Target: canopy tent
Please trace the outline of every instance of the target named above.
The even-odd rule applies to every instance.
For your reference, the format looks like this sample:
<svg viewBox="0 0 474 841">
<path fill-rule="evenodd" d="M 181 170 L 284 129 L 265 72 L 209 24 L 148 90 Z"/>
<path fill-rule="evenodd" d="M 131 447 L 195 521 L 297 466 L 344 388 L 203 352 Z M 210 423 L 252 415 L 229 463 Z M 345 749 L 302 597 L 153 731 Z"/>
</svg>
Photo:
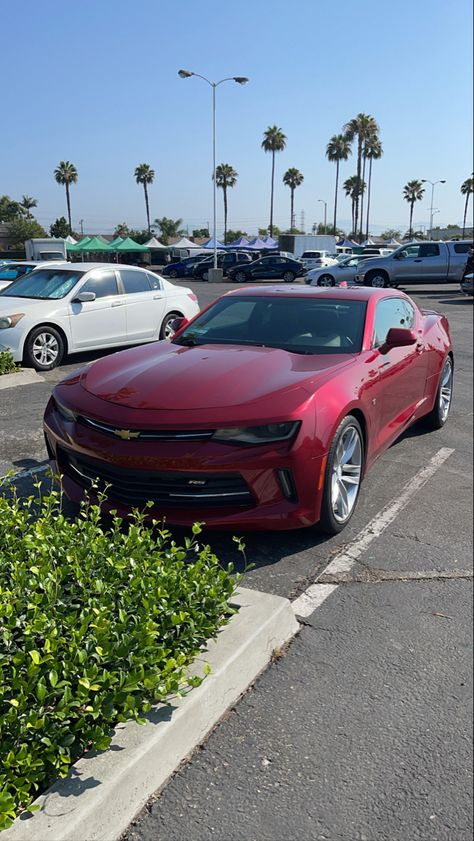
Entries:
<svg viewBox="0 0 474 841">
<path fill-rule="evenodd" d="M 258 237 L 255 237 L 249 241 L 247 247 L 251 250 L 259 250 L 259 251 L 263 250 L 268 249 L 269 246 L 265 243 L 266 242 Z"/>
<path fill-rule="evenodd" d="M 118 245 L 124 241 L 124 238 L 120 236 L 116 236 L 109 244 L 110 248 L 114 248 Z"/>
<path fill-rule="evenodd" d="M 153 236 L 152 238 L 145 243 L 144 244 L 147 248 L 152 249 L 165 249 L 169 248 L 169 246 L 163 245 L 157 238 Z"/>
<path fill-rule="evenodd" d="M 215 248 L 222 249 L 225 247 L 222 243 L 217 240 L 213 238 L 211 238 L 208 242 L 203 245 L 202 244 L 202 248 L 212 250 Z"/>
<path fill-rule="evenodd" d="M 65 239 L 66 242 L 72 244 L 77 244 L 77 240 L 75 240 L 75 238 L 70 235 L 68 235 Z"/>
<path fill-rule="evenodd" d="M 139 244 L 129 237 L 126 237 L 122 242 L 112 248 L 116 252 L 142 252 L 150 250 L 146 245 Z"/>
<path fill-rule="evenodd" d="M 270 236 L 265 236 L 264 238 L 263 236 L 263 241 L 266 245 L 267 248 L 277 248 L 279 243 Z"/>
<path fill-rule="evenodd" d="M 398 247 L 402 244 L 399 241 L 393 238 L 392 238 L 385 242 L 385 244 L 386 246 L 391 247 Z"/>
<path fill-rule="evenodd" d="M 208 246 L 200 246 L 190 240 L 186 237 L 183 237 L 177 242 L 169 245 L 168 247 L 174 249 L 200 249 Z"/>
<path fill-rule="evenodd" d="M 111 250 L 110 245 L 103 240 L 97 236 L 88 239 L 84 244 L 78 243 L 73 249 L 82 252 L 110 252 Z"/>
<path fill-rule="evenodd" d="M 349 239 L 342 239 L 335 244 L 339 247 L 351 247 L 351 248 L 358 245 L 357 243 L 352 241 Z"/>
<path fill-rule="evenodd" d="M 92 237 L 86 236 L 76 243 L 72 243 L 66 240 L 66 247 L 68 251 L 75 252 L 80 251 L 82 246 L 90 241 Z"/>
<path fill-rule="evenodd" d="M 247 247 L 249 243 L 248 237 L 242 236 L 230 243 L 225 247 L 230 248 Z"/>
</svg>

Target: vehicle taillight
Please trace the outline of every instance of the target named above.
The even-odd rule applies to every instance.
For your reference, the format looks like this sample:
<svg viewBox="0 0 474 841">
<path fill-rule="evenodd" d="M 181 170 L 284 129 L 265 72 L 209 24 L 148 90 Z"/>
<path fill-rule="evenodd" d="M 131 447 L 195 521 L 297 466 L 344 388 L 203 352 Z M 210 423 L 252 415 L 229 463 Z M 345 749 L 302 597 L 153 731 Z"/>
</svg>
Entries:
<svg viewBox="0 0 474 841">
<path fill-rule="evenodd" d="M 189 298 L 193 301 L 196 302 L 198 301 L 197 297 L 194 292 L 191 292 L 187 293 Z"/>
</svg>

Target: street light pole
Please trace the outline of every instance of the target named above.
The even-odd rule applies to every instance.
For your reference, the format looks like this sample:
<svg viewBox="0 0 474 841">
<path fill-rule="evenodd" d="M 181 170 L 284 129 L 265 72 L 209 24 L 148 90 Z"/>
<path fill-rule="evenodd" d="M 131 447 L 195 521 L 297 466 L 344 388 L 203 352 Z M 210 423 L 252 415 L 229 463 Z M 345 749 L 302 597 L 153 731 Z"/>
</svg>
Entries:
<svg viewBox="0 0 474 841">
<path fill-rule="evenodd" d="M 427 183 L 431 184 L 431 193 L 430 216 L 430 238 L 432 237 L 433 219 L 434 190 L 435 185 L 439 183 L 443 184 L 446 183 L 446 180 L 431 181 L 428 179 L 421 179 L 422 183 Z"/>
<path fill-rule="evenodd" d="M 216 88 L 223 83 L 227 81 L 234 81 L 241 85 L 248 83 L 248 78 L 241 76 L 227 77 L 215 82 L 195 72 L 181 69 L 177 72 L 180 78 L 187 78 L 194 76 L 200 78 L 210 85 L 212 89 L 212 141 L 213 173 L 212 177 L 213 181 L 213 237 L 214 241 L 213 256 L 213 269 L 217 270 L 217 196 L 216 173 Z"/>
<path fill-rule="evenodd" d="M 327 203 L 326 201 L 322 199 L 318 199 L 318 202 L 320 202 L 324 204 L 324 225 L 325 231 L 326 233 L 327 223 Z"/>
</svg>

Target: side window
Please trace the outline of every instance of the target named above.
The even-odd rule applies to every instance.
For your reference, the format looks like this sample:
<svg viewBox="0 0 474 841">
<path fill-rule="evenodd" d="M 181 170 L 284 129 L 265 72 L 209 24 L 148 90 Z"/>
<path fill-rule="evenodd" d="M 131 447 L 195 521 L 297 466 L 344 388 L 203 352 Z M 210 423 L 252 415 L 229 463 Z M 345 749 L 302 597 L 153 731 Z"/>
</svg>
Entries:
<svg viewBox="0 0 474 841">
<path fill-rule="evenodd" d="M 158 290 L 162 289 L 162 285 L 159 277 L 158 276 L 151 273 L 147 273 L 148 280 L 152 289 L 157 290 Z"/>
<path fill-rule="evenodd" d="M 457 254 L 467 254 L 469 250 L 472 246 L 472 242 L 460 242 L 454 244 L 454 252 Z"/>
<path fill-rule="evenodd" d="M 120 273 L 124 288 L 125 294 L 133 294 L 150 291 L 150 285 L 147 273 L 143 271 L 137 271 L 122 269 Z"/>
<path fill-rule="evenodd" d="M 415 312 L 411 306 L 401 298 L 388 298 L 379 302 L 376 309 L 373 340 L 373 347 L 379 347 L 385 342 L 388 333 L 391 328 L 403 328 L 410 329 L 415 324 Z"/>
<path fill-rule="evenodd" d="M 431 257 L 435 257 L 439 256 L 440 250 L 438 245 L 429 243 L 427 244 L 420 244 L 419 248 L 419 252 L 418 256 L 421 258 Z"/>
<path fill-rule="evenodd" d="M 117 295 L 118 293 L 116 277 L 114 271 L 109 270 L 101 272 L 100 274 L 91 276 L 81 288 L 80 292 L 95 292 L 96 298 L 100 298 Z"/>
</svg>

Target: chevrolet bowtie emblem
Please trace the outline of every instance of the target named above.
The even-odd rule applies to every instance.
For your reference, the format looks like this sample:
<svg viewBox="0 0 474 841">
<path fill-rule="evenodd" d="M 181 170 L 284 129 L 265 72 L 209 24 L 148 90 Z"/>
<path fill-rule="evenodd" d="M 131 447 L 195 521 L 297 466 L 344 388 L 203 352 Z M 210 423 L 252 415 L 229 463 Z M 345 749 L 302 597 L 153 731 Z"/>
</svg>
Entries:
<svg viewBox="0 0 474 841">
<path fill-rule="evenodd" d="M 127 440 L 139 438 L 140 434 L 139 432 L 131 432 L 133 431 L 123 429 L 119 430 L 114 430 L 114 435 L 118 437 L 123 440 Z"/>
</svg>

